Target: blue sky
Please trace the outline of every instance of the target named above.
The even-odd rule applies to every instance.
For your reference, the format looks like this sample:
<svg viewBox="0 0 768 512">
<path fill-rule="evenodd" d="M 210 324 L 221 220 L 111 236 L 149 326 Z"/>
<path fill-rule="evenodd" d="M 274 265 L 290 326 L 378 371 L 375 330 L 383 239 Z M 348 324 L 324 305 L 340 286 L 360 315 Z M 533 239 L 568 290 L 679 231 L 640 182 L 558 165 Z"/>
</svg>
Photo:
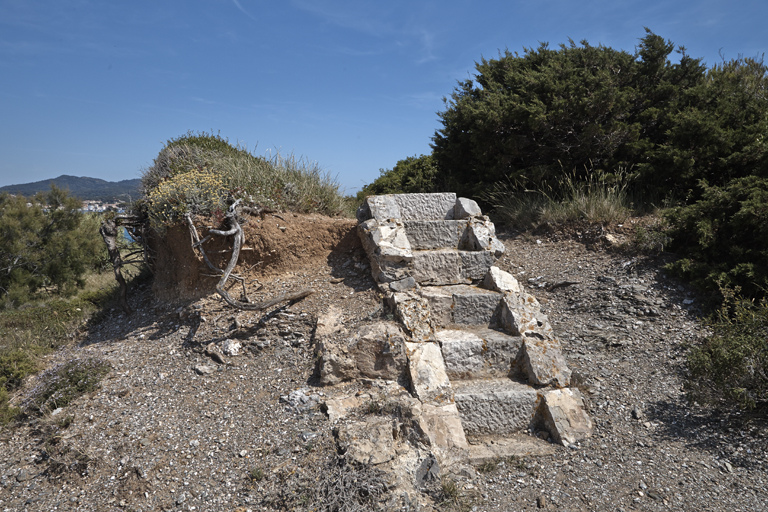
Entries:
<svg viewBox="0 0 768 512">
<path fill-rule="evenodd" d="M 402 158 L 429 152 L 431 139 L 439 124 L 436 112 L 443 110 L 442 98 L 450 94 L 457 80 L 468 79 L 480 57 L 492 58 L 506 48 L 514 52 L 548 41 L 552 47 L 571 39 L 633 51 L 646 26 L 710 64 L 742 55 L 754 57 L 768 50 L 768 3 L 764 0 L 663 0 L 436 1 L 218 0 L 89 1 L 85 0 L 0 0 L 0 185 L 30 182 L 70 174 L 114 181 L 139 177 L 168 139 L 192 131 L 212 130 L 261 154 L 277 150 L 315 160 L 351 194 Z"/>
</svg>

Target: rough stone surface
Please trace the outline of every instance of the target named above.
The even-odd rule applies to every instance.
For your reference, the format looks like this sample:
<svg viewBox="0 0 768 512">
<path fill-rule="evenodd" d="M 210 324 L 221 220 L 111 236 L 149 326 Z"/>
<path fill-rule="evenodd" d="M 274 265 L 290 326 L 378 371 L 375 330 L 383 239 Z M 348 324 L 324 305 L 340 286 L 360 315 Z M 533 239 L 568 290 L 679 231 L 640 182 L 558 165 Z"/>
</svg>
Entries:
<svg viewBox="0 0 768 512">
<path fill-rule="evenodd" d="M 493 436 L 473 437 L 469 450 L 469 462 L 476 465 L 512 458 L 521 458 L 535 456 L 547 456 L 555 453 L 556 446 L 550 443 L 534 437 L 519 433 L 513 433 L 503 437 Z"/>
<path fill-rule="evenodd" d="M 578 389 L 565 388 L 545 392 L 543 397 L 544 421 L 546 427 L 556 442 L 573 444 L 590 436 L 593 430 L 593 423 L 585 411 L 582 396 Z"/>
<path fill-rule="evenodd" d="M 498 317 L 497 313 L 500 309 L 500 304 L 502 299 L 502 295 L 496 292 L 468 286 L 457 286 L 452 287 L 453 309 L 453 323 L 464 325 L 480 325 L 487 326 L 493 323 L 495 318 Z"/>
<path fill-rule="evenodd" d="M 431 322 L 429 304 L 426 299 L 411 290 L 407 292 L 393 293 L 390 299 L 390 305 L 395 310 L 398 317 L 409 332 L 414 340 L 425 340 L 429 338 L 433 332 Z"/>
<path fill-rule="evenodd" d="M 476 378 L 482 374 L 485 366 L 483 355 L 485 351 L 484 341 L 473 333 L 457 330 L 443 330 L 435 333 L 435 340 L 440 343 L 447 374 L 450 380 Z"/>
<path fill-rule="evenodd" d="M 467 221 L 445 220 L 405 220 L 404 222 L 407 238 L 413 250 L 424 250 L 444 248 L 454 249 L 458 249 L 460 237 L 467 225 Z"/>
<path fill-rule="evenodd" d="M 497 258 L 503 254 L 504 250 L 504 245 L 496 238 L 494 224 L 486 217 L 475 217 L 470 220 L 459 242 L 459 248 L 464 250 L 473 251 L 489 251 Z"/>
<path fill-rule="evenodd" d="M 318 365 L 321 384 L 331 385 L 361 377 L 397 380 L 403 376 L 406 368 L 406 358 L 403 345 L 405 338 L 401 328 L 397 324 L 389 322 L 377 322 L 362 327 L 352 335 L 322 338 L 317 341 Z"/>
<path fill-rule="evenodd" d="M 570 385 L 571 374 L 561 350 L 559 341 L 552 339 L 541 339 L 525 337 L 523 341 L 514 365 L 527 377 L 529 382 L 534 385 L 544 386 L 553 385 L 561 388 Z"/>
<path fill-rule="evenodd" d="M 389 283 L 389 289 L 394 292 L 401 292 L 410 290 L 416 288 L 417 284 L 413 277 L 409 277 L 397 281 L 393 281 Z"/>
<path fill-rule="evenodd" d="M 485 351 L 483 355 L 485 363 L 485 371 L 488 377 L 505 377 L 509 376 L 512 368 L 512 364 L 518 354 L 523 338 L 519 336 L 513 336 L 496 330 L 485 328 L 472 328 L 472 332 L 482 339 L 484 343 Z"/>
<path fill-rule="evenodd" d="M 442 193 L 418 194 L 400 194 L 394 195 L 395 199 L 400 211 L 400 218 L 404 220 L 452 220 L 454 217 L 454 208 L 456 201 L 456 197 L 455 193 Z"/>
<path fill-rule="evenodd" d="M 460 274 L 461 278 L 465 280 L 478 281 L 484 278 L 490 267 L 493 265 L 495 258 L 492 252 L 486 251 L 459 251 L 459 255 L 461 260 L 461 270 Z"/>
<path fill-rule="evenodd" d="M 423 403 L 420 421 L 421 426 L 429 438 L 431 444 L 439 459 L 444 458 L 452 451 L 468 449 L 468 444 L 459 414 L 455 403 L 436 405 Z"/>
<path fill-rule="evenodd" d="M 415 394 L 423 404 L 442 405 L 452 403 L 454 398 L 452 388 L 446 370 L 440 347 L 437 343 L 430 342 L 420 343 L 405 342 L 407 351 L 411 381 Z"/>
<path fill-rule="evenodd" d="M 462 278 L 462 259 L 459 253 L 455 250 L 445 249 L 440 250 L 420 251 L 414 252 L 412 276 L 422 285 L 427 284 L 440 285 L 447 284 L 455 284 L 469 281 L 466 279 Z"/>
<path fill-rule="evenodd" d="M 516 278 L 507 272 L 501 270 L 495 266 L 491 266 L 483 281 L 482 286 L 487 289 L 504 293 L 511 292 L 517 294 L 521 294 L 521 288 Z"/>
<path fill-rule="evenodd" d="M 454 218 L 459 219 L 465 219 L 474 216 L 478 216 L 482 214 L 482 212 L 478 204 L 473 200 L 467 198 L 459 197 L 456 201 L 454 207 Z"/>
<path fill-rule="evenodd" d="M 337 443 L 341 452 L 345 455 L 347 459 L 358 463 L 376 465 L 391 461 L 396 455 L 395 442 L 393 435 L 392 422 L 387 418 L 369 418 L 364 421 L 345 424 L 338 429 Z"/>
<path fill-rule="evenodd" d="M 484 434 L 507 435 L 528 428 L 534 418 L 536 410 L 537 394 L 531 387 L 508 379 L 488 379 L 480 380 L 458 381 L 454 383 L 454 396 L 461 417 L 463 428 L 468 435 Z"/>
<path fill-rule="evenodd" d="M 522 292 L 518 294 L 513 292 L 508 292 L 505 295 L 501 305 L 500 318 L 501 324 L 505 330 L 511 334 L 519 336 L 533 334 L 546 338 L 552 337 L 552 329 L 546 316 L 541 313 L 540 304 L 532 295 Z"/>
<path fill-rule="evenodd" d="M 421 288 L 421 294 L 429 305 L 431 318 L 434 325 L 442 326 L 446 326 L 453 323 L 453 295 L 450 291 L 452 287 L 448 286 L 426 286 Z"/>
</svg>

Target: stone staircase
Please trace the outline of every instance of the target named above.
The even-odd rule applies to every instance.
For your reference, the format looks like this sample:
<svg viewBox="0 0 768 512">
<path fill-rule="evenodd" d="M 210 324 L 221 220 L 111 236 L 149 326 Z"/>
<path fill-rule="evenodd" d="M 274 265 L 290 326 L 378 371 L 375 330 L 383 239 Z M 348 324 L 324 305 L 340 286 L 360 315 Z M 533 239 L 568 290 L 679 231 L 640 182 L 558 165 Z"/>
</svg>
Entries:
<svg viewBox="0 0 768 512">
<path fill-rule="evenodd" d="M 401 325 L 380 321 L 355 334 L 332 331 L 332 320 L 318 320 L 318 360 L 321 382 L 333 385 L 347 380 L 375 378 L 390 396 L 401 396 L 398 411 L 408 410 L 403 424 L 416 424 L 429 441 L 429 448 L 441 465 L 481 462 L 490 458 L 544 451 L 540 441 L 520 433 L 530 429 L 548 433 L 550 440 L 567 446 L 591 434 L 592 426 L 578 390 L 569 388 L 571 376 L 555 335 L 536 298 L 526 292 L 513 276 L 492 265 L 504 253 L 504 245 L 496 238 L 494 225 L 473 201 L 449 193 L 370 196 L 358 212 L 358 232 L 370 261 L 372 274 Z M 358 424 L 352 430 L 347 439 L 359 439 L 365 427 Z M 377 449 L 371 449 L 356 457 L 367 461 Z M 361 448 L 351 441 L 348 453 L 358 453 Z M 397 444 L 397 438 L 386 442 Z"/>
<path fill-rule="evenodd" d="M 570 373 L 546 315 L 542 314 L 537 300 L 522 289 L 514 277 L 493 266 L 494 261 L 504 253 L 504 245 L 495 237 L 495 228 L 474 201 L 448 193 L 371 196 L 358 212 L 359 232 L 370 261 L 374 277 L 410 335 L 407 352 L 413 391 L 423 404 L 442 408 L 444 417 L 454 406 L 466 436 L 510 435 L 536 425 L 547 426 L 554 441 L 567 444 L 589 434 L 591 424 L 583 409 L 578 391 L 571 390 L 574 401 L 567 426 L 546 420 L 554 415 L 546 409 L 550 394 L 570 385 Z"/>
</svg>

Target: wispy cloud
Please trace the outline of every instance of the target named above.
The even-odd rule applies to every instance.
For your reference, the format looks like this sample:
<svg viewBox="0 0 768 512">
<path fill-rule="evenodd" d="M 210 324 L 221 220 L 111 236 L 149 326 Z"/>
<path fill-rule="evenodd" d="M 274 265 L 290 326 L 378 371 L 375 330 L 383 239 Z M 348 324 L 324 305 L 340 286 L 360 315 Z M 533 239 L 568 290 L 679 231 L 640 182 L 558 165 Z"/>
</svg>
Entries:
<svg viewBox="0 0 768 512">
<path fill-rule="evenodd" d="M 244 9 L 238 0 L 232 0 L 234 4 L 237 8 L 239 10 L 244 14 L 251 19 L 255 21 L 259 21 L 257 19 Z"/>
</svg>

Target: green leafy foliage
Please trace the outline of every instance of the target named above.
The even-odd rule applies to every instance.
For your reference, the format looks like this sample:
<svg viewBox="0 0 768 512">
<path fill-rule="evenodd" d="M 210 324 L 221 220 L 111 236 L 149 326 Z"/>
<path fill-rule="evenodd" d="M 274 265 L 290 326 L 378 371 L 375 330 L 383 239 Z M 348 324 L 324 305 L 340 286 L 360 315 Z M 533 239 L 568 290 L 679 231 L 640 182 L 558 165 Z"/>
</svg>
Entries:
<svg viewBox="0 0 768 512">
<path fill-rule="evenodd" d="M 32 295 L 40 289 L 67 296 L 84 284 L 83 275 L 105 260 L 107 254 L 98 234 L 98 221 L 96 217 L 77 212 L 81 202 L 69 196 L 67 192 L 53 185 L 46 195 L 38 194 L 33 200 L 20 196 L 0 195 L 0 307 L 16 307 L 28 301 Z"/>
<path fill-rule="evenodd" d="M 190 132 L 177 138 L 169 140 L 150 168 L 146 169 L 142 178 L 143 201 L 136 206 L 147 212 L 153 227 L 159 230 L 178 221 L 186 213 L 213 215 L 225 209 L 228 202 L 240 199 L 243 205 L 265 209 L 323 213 L 329 215 L 352 214 L 349 202 L 340 192 L 338 183 L 315 162 L 278 154 L 269 159 L 254 155 L 239 146 L 233 146 L 221 136 L 204 133 L 194 134 Z"/>
<path fill-rule="evenodd" d="M 577 181 L 586 180 L 590 172 L 611 173 L 618 169 L 631 169 L 635 176 L 630 193 L 649 202 L 672 198 L 690 201 L 699 198 L 698 180 L 705 179 L 712 185 L 723 186 L 732 179 L 751 175 L 756 167 L 766 166 L 765 134 L 768 129 L 766 69 L 761 60 L 740 58 L 706 69 L 700 60 L 688 56 L 683 47 L 678 48 L 679 62 L 669 61 L 675 45 L 648 30 L 634 54 L 588 43 L 561 45 L 556 51 L 544 43 L 536 49 L 525 49 L 522 55 L 505 51 L 496 59 L 480 60 L 475 77 L 459 82 L 440 115 L 442 126 L 433 137 L 433 155 L 439 171 L 436 181 L 443 187 L 476 198 L 497 182 L 514 183 L 518 190 L 555 190 L 565 173 L 574 173 Z"/>
<path fill-rule="evenodd" d="M 741 407 L 752 408 L 758 403 L 768 401 L 768 303 L 764 300 L 756 304 L 724 289 L 725 299 L 721 308 L 708 322 L 708 327 L 712 330 L 713 334 L 691 350 L 688 357 L 689 376 L 687 388 L 691 399 L 706 402 L 715 402 L 723 400 Z"/>
<path fill-rule="evenodd" d="M 434 192 L 438 186 L 436 182 L 438 171 L 434 158 L 430 155 L 421 155 L 406 158 L 397 162 L 393 169 L 389 170 L 381 169 L 379 177 L 373 182 L 365 186 L 357 195 L 358 201 L 363 201 L 366 196 L 397 193 L 425 193 Z"/>
<path fill-rule="evenodd" d="M 669 210 L 666 215 L 671 227 L 669 233 L 672 237 L 671 250 L 679 253 L 682 258 L 669 266 L 672 270 L 706 290 L 717 293 L 722 285 L 729 287 L 738 286 L 747 297 L 764 297 L 768 288 L 768 178 L 756 176 L 735 179 L 724 186 L 711 186 L 704 182 L 700 183 L 703 193 L 702 199 L 688 206 L 682 206 Z"/>
</svg>

